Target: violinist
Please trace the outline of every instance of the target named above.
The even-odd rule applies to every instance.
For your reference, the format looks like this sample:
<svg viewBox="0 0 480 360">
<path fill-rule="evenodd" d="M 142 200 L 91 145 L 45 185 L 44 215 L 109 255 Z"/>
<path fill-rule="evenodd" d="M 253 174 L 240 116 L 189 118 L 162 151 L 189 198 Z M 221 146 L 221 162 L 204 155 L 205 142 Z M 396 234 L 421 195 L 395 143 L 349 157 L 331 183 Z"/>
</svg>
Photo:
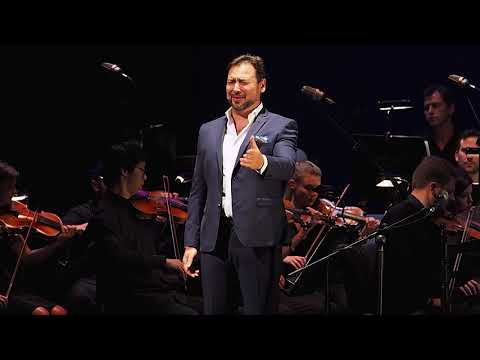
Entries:
<svg viewBox="0 0 480 360">
<path fill-rule="evenodd" d="M 458 314 L 480 314 L 480 265 L 478 259 L 478 254 L 472 254 L 464 253 L 459 260 L 458 270 L 455 274 L 455 279 L 451 302 L 453 306 L 452 311 Z M 449 244 L 459 244 L 462 237 L 465 226 L 478 230 L 480 215 L 477 209 L 471 209 L 472 205 L 472 179 L 469 174 L 462 168 L 457 168 L 457 175 L 455 189 L 455 200 L 454 205 L 450 210 L 454 216 L 451 222 L 456 225 L 457 231 L 449 232 Z M 453 260 L 457 259 L 457 253 L 454 252 L 450 254 L 451 269 L 453 269 Z M 472 220 L 470 224 L 467 224 L 467 218 L 470 211 L 468 210 L 472 210 Z M 470 236 L 465 240 L 473 240 Z M 479 237 L 474 237 L 475 242 Z"/>
<path fill-rule="evenodd" d="M 136 216 L 137 211 L 130 202 L 130 198 L 142 188 L 146 179 L 146 156 L 139 144 L 135 142 L 126 142 L 113 146 L 109 149 L 103 162 L 103 176 L 107 190 L 100 201 L 95 215 L 90 221 L 85 233 L 86 241 L 93 242 L 93 249 L 97 274 L 97 300 L 107 314 L 171 314 L 192 315 L 197 314 L 194 310 L 180 302 L 166 280 L 161 275 L 161 270 L 171 270 L 183 276 L 183 263 L 178 259 L 168 258 L 156 251 L 155 242 L 151 234 L 146 234 L 144 221 Z"/>
<path fill-rule="evenodd" d="M 294 176 L 288 181 L 284 199 L 284 203 L 289 220 L 287 236 L 282 247 L 282 253 L 284 269 L 283 274 L 280 278 L 280 287 L 285 288 L 287 284 L 285 275 L 289 272 L 303 267 L 306 262 L 305 256 L 309 245 L 312 240 L 308 235 L 313 212 L 299 218 L 295 210 L 305 209 L 313 205 L 318 197 L 317 189 L 321 185 L 322 171 L 318 166 L 309 161 L 301 161 L 296 163 Z M 320 314 L 325 312 L 325 298 L 323 286 L 323 272 L 321 267 L 315 267 L 309 270 L 310 276 L 307 284 L 297 291 L 291 293 L 285 292 L 281 294 L 279 310 L 281 314 Z M 336 312 L 343 312 L 347 303 L 343 284 L 332 281 L 330 298 Z"/>
<path fill-rule="evenodd" d="M 96 299 L 96 278 L 89 249 L 92 244 L 87 243 L 82 232 L 76 235 L 77 239 L 73 241 L 67 253 L 67 270 L 72 282 L 67 288 L 65 294 L 65 298 L 68 309 L 71 314 L 95 314 L 98 310 Z M 91 199 L 85 203 L 81 204 L 70 209 L 66 213 L 62 218 L 63 223 L 69 225 L 79 225 L 85 229 L 95 213 L 99 203 L 106 191 L 106 187 L 103 181 L 102 170 L 102 165 L 99 160 L 95 166 L 88 170 L 87 177 L 91 193 Z"/>
<path fill-rule="evenodd" d="M 25 269 L 32 271 L 40 269 L 44 263 L 58 252 L 64 245 L 66 240 L 72 232 L 67 229 L 63 233 L 45 247 L 35 250 L 31 250 L 27 243 L 24 250 L 19 273 L 14 277 L 14 269 L 17 261 L 21 253 L 24 238 L 19 232 L 10 234 L 7 232 L 2 232 L 0 242 L 0 291 L 2 294 L 2 302 L 6 305 L 8 301 L 8 312 L 13 314 L 50 315 L 66 315 L 68 310 L 57 304 L 53 299 L 38 295 L 25 273 Z M 15 190 L 18 173 L 13 167 L 4 162 L 0 162 L 0 206 L 3 214 L 11 209 L 11 199 Z M 12 286 L 12 291 L 8 299 L 4 297 L 11 282 Z"/>
<path fill-rule="evenodd" d="M 433 156 L 426 158 L 418 165 L 413 174 L 412 181 L 412 191 L 408 198 L 389 209 L 382 220 L 382 225 L 391 225 L 409 217 L 408 219 L 386 233 L 386 242 L 384 248 L 384 267 L 383 314 L 424 314 L 435 313 L 440 305 L 442 273 L 442 264 L 441 231 L 434 221 L 437 214 L 446 211 L 443 203 L 436 212 L 431 211 L 441 198 L 448 194 L 449 198 L 453 199 L 454 195 L 456 174 L 453 165 L 447 160 Z"/>
<path fill-rule="evenodd" d="M 473 182 L 472 195 L 474 201 L 474 205 L 478 205 L 480 200 L 479 173 L 480 169 L 479 156 L 478 154 L 465 154 L 465 148 L 477 148 L 480 146 L 476 143 L 480 137 L 480 132 L 475 129 L 469 129 L 461 133 L 458 144 L 455 154 L 455 159 L 458 165 L 467 172 Z"/>
</svg>

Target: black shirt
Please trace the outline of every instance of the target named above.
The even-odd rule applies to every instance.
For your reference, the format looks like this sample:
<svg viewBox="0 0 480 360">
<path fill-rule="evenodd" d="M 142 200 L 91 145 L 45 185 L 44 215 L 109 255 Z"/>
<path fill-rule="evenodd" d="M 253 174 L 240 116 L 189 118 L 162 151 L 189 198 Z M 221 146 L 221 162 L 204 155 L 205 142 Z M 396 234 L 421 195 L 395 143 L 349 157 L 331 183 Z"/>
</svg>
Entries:
<svg viewBox="0 0 480 360">
<path fill-rule="evenodd" d="M 450 161 L 453 165 L 457 165 L 455 158 L 455 154 L 460 137 L 460 134 L 455 130 L 454 134 L 443 150 L 440 150 L 436 143 L 431 135 L 427 137 L 429 143 L 431 156 L 437 156 L 445 159 Z"/>
<path fill-rule="evenodd" d="M 420 310 L 425 309 L 431 297 L 440 297 L 441 291 L 441 281 L 442 267 L 441 256 L 442 252 L 440 230 L 432 221 L 431 217 L 425 219 L 426 211 L 422 211 L 419 215 L 414 216 L 404 224 L 411 223 L 407 226 L 392 230 L 386 233 L 386 243 L 384 249 L 384 297 L 383 310 L 385 314 L 408 314 Z M 392 225 L 398 221 L 418 212 L 424 208 L 420 201 L 410 194 L 407 199 L 388 210 L 381 224 Z"/>
<path fill-rule="evenodd" d="M 134 295 L 139 292 L 152 291 L 165 291 L 168 287 L 167 283 L 158 270 L 165 268 L 166 256 L 156 253 L 154 233 L 146 225 L 145 220 L 139 219 L 136 215 L 136 211 L 127 199 L 107 191 L 100 203 L 95 215 L 90 222 L 85 234 L 89 242 L 93 240 L 97 271 L 97 281 L 99 293 L 103 290 L 112 295 L 120 293 L 124 295 Z"/>
<path fill-rule="evenodd" d="M 62 222 L 66 225 L 78 225 L 88 223 L 94 215 L 96 210 L 97 202 L 91 200 L 83 204 L 77 206 L 69 210 L 62 218 Z"/>
</svg>

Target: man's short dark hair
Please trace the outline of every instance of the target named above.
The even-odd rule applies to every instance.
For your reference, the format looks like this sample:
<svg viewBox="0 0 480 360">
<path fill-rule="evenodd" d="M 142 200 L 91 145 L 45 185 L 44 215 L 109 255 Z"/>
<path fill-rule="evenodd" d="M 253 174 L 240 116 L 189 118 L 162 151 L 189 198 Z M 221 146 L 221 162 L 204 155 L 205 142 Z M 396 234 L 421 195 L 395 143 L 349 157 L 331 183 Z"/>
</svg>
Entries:
<svg viewBox="0 0 480 360">
<path fill-rule="evenodd" d="M 456 148 L 456 152 L 460 150 L 460 146 L 461 140 L 464 140 L 471 137 L 476 137 L 478 140 L 480 137 L 480 131 L 479 131 L 475 129 L 467 129 L 460 134 Z"/>
<path fill-rule="evenodd" d="M 427 186 L 429 183 L 434 182 L 438 183 L 443 186 L 446 186 L 452 179 L 456 177 L 456 173 L 455 168 L 452 163 L 445 159 L 435 156 L 431 156 L 427 157 L 418 165 L 413 174 L 412 181 L 412 188 L 415 189 L 419 188 L 421 189 Z"/>
<path fill-rule="evenodd" d="M 424 91 L 424 98 L 432 96 L 434 92 L 438 92 L 439 93 L 446 104 L 449 105 L 455 104 L 455 97 L 453 92 L 450 87 L 447 86 L 442 84 L 430 84 Z"/>
<path fill-rule="evenodd" d="M 138 163 L 146 160 L 146 155 L 139 143 L 135 141 L 127 141 L 120 144 L 113 145 L 108 151 L 103 162 L 103 172 L 104 182 L 109 188 L 119 182 L 122 169 L 131 172 Z"/>
<path fill-rule="evenodd" d="M 3 183 L 7 181 L 7 180 L 11 180 L 16 179 L 19 175 L 18 171 L 12 166 L 7 163 L 3 161 L 0 161 L 0 183 Z"/>
<path fill-rule="evenodd" d="M 294 180 L 298 181 L 301 178 L 306 175 L 310 175 L 322 177 L 322 172 L 320 168 L 312 162 L 307 160 L 308 161 L 298 161 L 295 165 Z"/>
<path fill-rule="evenodd" d="M 264 79 L 266 79 L 266 73 L 263 59 L 261 57 L 249 54 L 245 54 L 237 57 L 230 62 L 227 67 L 227 73 L 230 71 L 231 67 L 239 65 L 242 63 L 249 63 L 255 68 L 257 81 L 259 82 Z"/>
</svg>

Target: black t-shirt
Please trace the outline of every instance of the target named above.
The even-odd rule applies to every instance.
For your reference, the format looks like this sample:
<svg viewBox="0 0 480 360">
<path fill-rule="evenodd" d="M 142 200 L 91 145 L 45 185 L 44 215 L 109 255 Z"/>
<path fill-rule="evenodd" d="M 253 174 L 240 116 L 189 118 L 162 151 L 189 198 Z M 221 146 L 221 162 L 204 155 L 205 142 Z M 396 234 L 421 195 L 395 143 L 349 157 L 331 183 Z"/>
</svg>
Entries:
<svg viewBox="0 0 480 360">
<path fill-rule="evenodd" d="M 453 165 L 457 166 L 457 163 L 455 159 L 455 154 L 460 137 L 459 132 L 455 131 L 453 136 L 444 148 L 443 150 L 440 150 L 432 136 L 428 136 L 427 139 L 429 143 L 431 156 L 435 156 L 443 158 L 450 161 Z"/>
<path fill-rule="evenodd" d="M 91 200 L 83 204 L 77 206 L 69 210 L 62 218 L 62 222 L 66 225 L 78 225 L 88 223 L 94 215 L 97 204 L 95 201 Z"/>
<path fill-rule="evenodd" d="M 414 216 L 404 223 L 410 225 L 392 230 L 386 233 L 386 243 L 384 249 L 384 295 L 383 310 L 385 314 L 408 314 L 420 310 L 425 309 L 431 297 L 440 297 L 441 291 L 442 260 L 441 256 L 442 252 L 440 229 L 433 222 L 431 217 L 425 219 L 426 211 L 422 211 L 419 215 Z M 388 211 L 383 219 L 382 224 L 392 225 L 398 221 L 416 213 L 424 208 L 420 201 L 410 194 L 407 199 L 393 207 Z"/>
<path fill-rule="evenodd" d="M 166 291 L 169 287 L 168 283 L 161 275 L 161 270 L 165 268 L 166 256 L 157 254 L 155 234 L 161 233 L 152 231 L 151 227 L 156 225 L 146 226 L 145 220 L 139 219 L 136 215 L 136 211 L 129 201 L 108 191 L 100 202 L 95 215 L 91 220 L 85 234 L 88 242 L 93 242 L 93 246 L 97 271 L 97 284 L 99 293 L 103 291 L 111 295 L 120 293 L 126 295 L 135 295 L 135 293 L 150 291 Z"/>
</svg>

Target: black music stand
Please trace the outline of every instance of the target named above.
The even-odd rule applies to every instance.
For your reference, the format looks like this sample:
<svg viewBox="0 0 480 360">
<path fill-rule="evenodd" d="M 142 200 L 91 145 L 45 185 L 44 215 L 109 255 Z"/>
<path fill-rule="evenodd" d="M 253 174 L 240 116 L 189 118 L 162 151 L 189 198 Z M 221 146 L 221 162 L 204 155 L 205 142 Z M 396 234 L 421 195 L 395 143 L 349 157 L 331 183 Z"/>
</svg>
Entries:
<svg viewBox="0 0 480 360">
<path fill-rule="evenodd" d="M 372 134 L 358 133 L 352 135 L 356 142 L 360 143 L 363 150 L 361 154 L 367 154 L 373 162 L 377 164 L 379 169 L 376 174 L 366 175 L 364 164 L 361 160 L 355 162 L 357 167 L 354 171 L 354 179 L 353 184 L 370 193 L 370 198 L 382 199 L 382 203 L 373 205 L 374 209 L 370 209 L 371 212 L 383 213 L 388 206 L 385 202 L 395 203 L 404 199 L 408 193 L 412 174 L 417 166 L 423 158 L 430 155 L 430 147 L 428 142 L 425 138 L 418 136 L 395 135 L 388 132 L 385 134 Z M 385 188 L 390 188 L 388 192 Z M 392 191 L 393 189 L 393 201 L 392 198 Z"/>
</svg>

